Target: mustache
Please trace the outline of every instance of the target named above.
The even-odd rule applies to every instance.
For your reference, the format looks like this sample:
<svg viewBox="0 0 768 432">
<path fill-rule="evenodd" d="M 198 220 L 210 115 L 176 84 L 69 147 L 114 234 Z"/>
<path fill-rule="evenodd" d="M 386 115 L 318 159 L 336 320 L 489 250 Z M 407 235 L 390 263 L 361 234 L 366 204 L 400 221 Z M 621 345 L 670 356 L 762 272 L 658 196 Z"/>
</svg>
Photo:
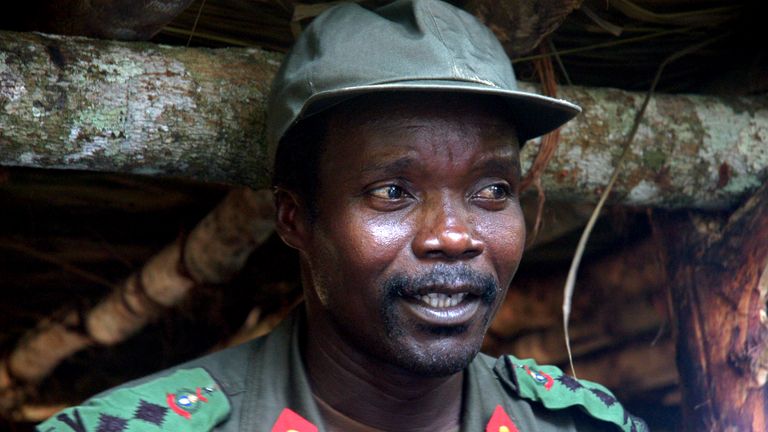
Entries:
<svg viewBox="0 0 768 432">
<path fill-rule="evenodd" d="M 385 297 L 391 299 L 398 297 L 416 296 L 430 291 L 438 287 L 446 287 L 451 289 L 464 291 L 477 296 L 486 304 L 492 304 L 500 292 L 499 285 L 495 277 L 489 274 L 477 271 L 466 264 L 454 265 L 447 265 L 441 263 L 424 272 L 414 275 L 396 274 L 386 279 L 383 286 Z"/>
</svg>

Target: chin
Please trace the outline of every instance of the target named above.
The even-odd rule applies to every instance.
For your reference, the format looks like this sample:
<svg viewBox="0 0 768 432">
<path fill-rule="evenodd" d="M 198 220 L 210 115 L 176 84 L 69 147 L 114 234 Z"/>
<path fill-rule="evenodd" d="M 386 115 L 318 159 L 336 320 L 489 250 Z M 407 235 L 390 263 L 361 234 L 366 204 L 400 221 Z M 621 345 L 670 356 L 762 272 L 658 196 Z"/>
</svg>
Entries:
<svg viewBox="0 0 768 432">
<path fill-rule="evenodd" d="M 434 350 L 415 352 L 400 351 L 395 361 L 397 365 L 407 371 L 419 376 L 430 377 L 444 377 L 453 375 L 462 371 L 469 365 L 479 352 L 479 348 L 463 346 L 458 349 L 453 348 L 448 352 L 441 350 Z"/>
<path fill-rule="evenodd" d="M 425 377 L 445 377 L 453 375 L 462 371 L 474 360 L 480 350 L 487 327 L 490 320 L 491 310 L 488 308 L 481 320 L 461 325 L 446 327 L 437 327 L 411 322 L 407 320 L 398 320 L 391 316 L 387 323 L 387 338 L 390 343 L 371 348 L 379 352 L 379 356 L 386 361 L 414 375 Z"/>
</svg>

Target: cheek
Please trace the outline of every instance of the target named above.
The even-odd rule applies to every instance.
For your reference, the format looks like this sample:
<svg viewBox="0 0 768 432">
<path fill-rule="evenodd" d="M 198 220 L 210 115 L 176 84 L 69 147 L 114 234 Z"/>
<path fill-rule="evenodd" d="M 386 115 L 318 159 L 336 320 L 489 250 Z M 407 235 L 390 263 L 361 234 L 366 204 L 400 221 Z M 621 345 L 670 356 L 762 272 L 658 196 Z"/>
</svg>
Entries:
<svg viewBox="0 0 768 432">
<path fill-rule="evenodd" d="M 401 252 L 407 249 L 411 226 L 407 219 L 398 218 L 385 214 L 374 214 L 363 212 L 351 212 L 344 214 L 338 213 L 328 219 L 333 222 L 324 224 L 319 231 L 317 247 L 314 254 L 316 258 L 315 265 L 323 274 L 329 268 L 335 268 L 338 281 L 327 281 L 323 285 L 330 283 L 337 286 L 349 286 L 358 287 L 375 285 L 377 276 L 386 271 L 397 259 Z"/>
<path fill-rule="evenodd" d="M 361 221 L 361 240 L 373 247 L 383 252 L 386 251 L 393 253 L 403 247 L 411 231 L 411 225 L 407 220 L 378 215 Z"/>
<path fill-rule="evenodd" d="M 350 254 L 347 259 L 358 262 L 369 271 L 377 272 L 382 271 L 391 263 L 395 261 L 398 255 L 407 248 L 412 230 L 412 225 L 407 218 L 391 213 L 374 213 L 370 212 L 357 212 L 354 217 L 350 218 L 347 223 L 352 246 L 349 250 Z"/>
<path fill-rule="evenodd" d="M 522 257 L 526 236 L 524 219 L 520 208 L 517 204 L 505 211 L 496 214 L 492 217 L 484 219 L 477 224 L 477 231 L 484 240 L 487 252 L 497 270 L 500 283 L 508 284 L 512 278 Z"/>
</svg>

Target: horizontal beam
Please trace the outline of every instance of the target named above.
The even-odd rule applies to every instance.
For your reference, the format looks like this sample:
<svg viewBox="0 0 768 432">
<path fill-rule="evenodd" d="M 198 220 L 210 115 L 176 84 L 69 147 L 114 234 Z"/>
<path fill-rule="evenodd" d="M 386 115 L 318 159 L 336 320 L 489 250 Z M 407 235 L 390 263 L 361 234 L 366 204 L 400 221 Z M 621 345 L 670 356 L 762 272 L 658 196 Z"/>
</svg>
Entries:
<svg viewBox="0 0 768 432">
<path fill-rule="evenodd" d="M 195 49 L 175 48 L 147 43 L 126 43 L 26 33 L 0 33 L 0 165 L 70 169 L 187 177 L 201 180 L 258 186 L 265 184 L 266 175 L 262 137 L 266 98 L 271 80 L 282 56 L 255 49 Z"/>
<path fill-rule="evenodd" d="M 628 205 L 680 208 L 720 209 L 733 206 L 768 180 L 768 97 L 727 97 L 657 94 L 651 99 L 613 193 L 613 201 Z M 616 162 L 620 156 L 623 143 L 645 94 L 605 88 L 564 87 L 559 96 L 582 106 L 584 112 L 561 131 L 561 143 L 542 180 L 550 198 L 565 201 L 597 201 L 603 188 L 608 182 Z"/>
<path fill-rule="evenodd" d="M 282 55 L 255 49 L 208 49 L 169 47 L 146 43 L 126 43 L 26 33 L 0 32 L 0 165 L 178 176 L 206 181 L 248 185 L 257 188 L 267 185 L 269 168 L 263 138 L 266 96 Z M 649 106 L 612 199 L 614 203 L 672 208 L 682 207 L 715 209 L 733 206 L 768 179 L 768 97 L 730 98 L 690 95 L 656 95 Z M 580 104 L 585 112 L 563 129 L 560 145 L 542 180 L 550 200 L 595 202 L 621 152 L 620 146 L 644 95 L 615 89 L 564 87 L 560 96 Z M 536 149 L 535 143 L 527 145 L 523 155 L 530 161 Z"/>
</svg>

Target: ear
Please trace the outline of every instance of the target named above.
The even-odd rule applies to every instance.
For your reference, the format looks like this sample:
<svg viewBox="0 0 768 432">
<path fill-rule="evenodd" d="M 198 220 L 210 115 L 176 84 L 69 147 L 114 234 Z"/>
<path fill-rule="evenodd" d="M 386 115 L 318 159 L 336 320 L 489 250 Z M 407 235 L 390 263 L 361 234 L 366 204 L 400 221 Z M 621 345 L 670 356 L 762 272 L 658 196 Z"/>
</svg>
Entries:
<svg viewBox="0 0 768 432">
<path fill-rule="evenodd" d="M 274 192 L 275 196 L 276 216 L 276 231 L 285 244 L 293 248 L 301 251 L 305 250 L 308 243 L 308 236 L 310 232 L 306 205 L 302 199 L 294 192 L 280 187 L 276 187 Z"/>
</svg>

